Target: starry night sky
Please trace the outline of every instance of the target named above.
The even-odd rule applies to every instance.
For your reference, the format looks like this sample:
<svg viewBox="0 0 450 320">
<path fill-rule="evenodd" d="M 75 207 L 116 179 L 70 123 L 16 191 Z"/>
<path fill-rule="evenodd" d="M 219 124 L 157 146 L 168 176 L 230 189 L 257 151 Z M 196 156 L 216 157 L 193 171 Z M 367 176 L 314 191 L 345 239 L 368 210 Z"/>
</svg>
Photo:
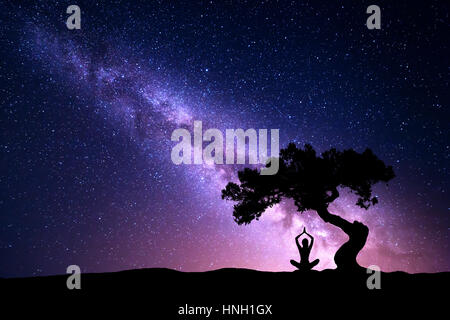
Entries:
<svg viewBox="0 0 450 320">
<path fill-rule="evenodd" d="M 248 226 L 238 226 L 232 219 L 232 203 L 221 200 L 220 191 L 244 166 L 174 165 L 170 159 L 172 130 L 182 127 L 192 130 L 193 120 L 202 120 L 204 129 L 211 128 L 279 128 L 281 148 L 290 142 L 311 144 L 320 152 L 332 147 L 362 151 L 368 146 L 397 173 L 395 179 L 374 189 L 380 204 L 366 211 L 354 205 L 355 197 L 344 192 L 329 210 L 351 220 L 358 219 L 370 227 L 368 242 L 357 260 L 364 266 L 377 264 L 385 271 L 429 272 L 450 271 L 449 234 L 449 86 L 448 3 L 433 1 L 279 1 L 199 1 L 167 1 L 117 1 L 1 2 L 0 7 L 0 100 L 1 110 L 0 277 L 63 274 L 69 264 L 78 264 L 83 272 L 100 272 L 149 267 L 166 267 L 186 271 L 201 271 L 227 267 L 237 267 L 276 271 L 293 269 L 288 260 L 299 256 L 293 239 L 305 225 L 316 241 L 310 258 L 321 258 L 317 269 L 334 268 L 333 254 L 346 239 L 344 232 L 323 222 L 314 211 L 298 215 L 292 202 L 285 201 Z M 381 30 L 366 29 L 366 8 L 373 3 L 381 6 Z M 66 29 L 66 7 L 77 3 L 81 9 L 81 30 Z"/>
</svg>

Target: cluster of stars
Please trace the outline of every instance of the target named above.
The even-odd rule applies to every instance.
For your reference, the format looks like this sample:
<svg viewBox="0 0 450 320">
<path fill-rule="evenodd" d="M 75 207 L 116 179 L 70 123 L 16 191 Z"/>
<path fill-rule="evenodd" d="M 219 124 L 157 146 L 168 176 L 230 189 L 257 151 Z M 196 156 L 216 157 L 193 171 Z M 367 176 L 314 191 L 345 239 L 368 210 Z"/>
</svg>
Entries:
<svg viewBox="0 0 450 320">
<path fill-rule="evenodd" d="M 292 141 L 300 146 L 310 142 L 317 150 L 353 148 L 362 152 L 367 146 L 395 170 L 397 177 L 387 186 L 375 187 L 380 204 L 366 212 L 354 206 L 355 198 L 344 192 L 329 210 L 351 220 L 360 220 L 371 228 L 368 242 L 358 259 L 361 265 L 377 264 L 385 271 L 432 272 L 448 270 L 450 259 L 448 247 L 448 201 L 450 148 L 448 142 L 448 53 L 444 5 L 391 3 L 380 5 L 383 11 L 382 30 L 368 30 L 365 26 L 365 7 L 356 4 L 346 5 L 262 2 L 171 4 L 165 1 L 134 4 L 121 0 L 111 4 L 96 2 L 79 3 L 83 20 L 81 30 L 66 30 L 64 18 L 65 8 L 60 4 L 8 4 L 0 14 L 2 29 L 0 73 L 2 139 L 0 145 L 2 154 L 0 276 L 23 276 L 64 273 L 66 266 L 77 263 L 83 271 L 98 272 L 147 267 L 167 267 L 190 272 L 225 267 L 242 267 L 263 270 L 291 270 L 289 260 L 297 255 L 293 237 L 305 227 L 317 239 L 311 255 L 321 259 L 318 269 L 334 268 L 333 253 L 346 240 L 341 231 L 325 223 L 312 211 L 299 216 L 289 200 L 267 211 L 261 220 L 248 226 L 237 226 L 232 219 L 232 204 L 221 200 L 220 191 L 244 166 L 175 166 L 170 159 L 172 130 L 181 127 L 192 129 L 193 120 L 201 120 L 207 128 L 280 128 L 281 147 Z"/>
</svg>

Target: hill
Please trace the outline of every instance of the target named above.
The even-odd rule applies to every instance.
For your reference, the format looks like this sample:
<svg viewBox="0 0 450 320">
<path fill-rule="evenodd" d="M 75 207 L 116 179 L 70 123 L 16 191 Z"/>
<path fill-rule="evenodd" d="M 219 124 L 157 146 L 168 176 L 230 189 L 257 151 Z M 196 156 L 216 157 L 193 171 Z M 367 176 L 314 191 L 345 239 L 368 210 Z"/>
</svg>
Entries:
<svg viewBox="0 0 450 320">
<path fill-rule="evenodd" d="M 0 286 L 2 293 L 6 293 L 2 299 L 5 307 L 30 299 L 34 302 L 53 305 L 67 303 L 83 307 L 101 307 L 102 314 L 114 314 L 125 309 L 131 312 L 145 311 L 150 315 L 160 315 L 158 319 L 284 319 L 295 317 L 327 316 L 366 317 L 363 315 L 413 315 L 417 312 L 437 312 L 445 309 L 446 292 L 449 285 L 449 272 L 430 274 L 408 274 L 403 272 L 381 273 L 380 278 L 381 289 L 368 290 L 366 283 L 369 276 L 364 269 L 356 273 L 347 273 L 334 270 L 303 272 L 266 272 L 244 269 L 222 269 L 205 272 L 183 272 L 167 269 L 139 269 L 111 273 L 81 274 L 81 290 L 68 290 L 66 286 L 68 275 L 28 278 L 0 279 Z M 198 313 L 185 315 L 191 311 Z M 236 315 L 237 309 L 242 314 Z"/>
</svg>

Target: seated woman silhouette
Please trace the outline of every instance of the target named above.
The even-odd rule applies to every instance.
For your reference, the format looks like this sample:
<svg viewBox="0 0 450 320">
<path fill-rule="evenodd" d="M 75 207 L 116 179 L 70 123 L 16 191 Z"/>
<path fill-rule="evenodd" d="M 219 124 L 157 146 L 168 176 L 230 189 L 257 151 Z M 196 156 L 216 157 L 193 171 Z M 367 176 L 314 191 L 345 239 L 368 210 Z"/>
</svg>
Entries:
<svg viewBox="0 0 450 320">
<path fill-rule="evenodd" d="M 306 229 L 304 226 L 303 232 L 300 234 L 295 238 L 297 246 L 299 251 L 300 257 L 300 262 L 298 262 L 294 260 L 290 260 L 290 263 L 294 266 L 298 268 L 298 270 L 305 271 L 311 270 L 314 267 L 319 263 L 319 259 L 314 260 L 313 262 L 309 262 L 309 256 L 314 242 L 314 238 L 308 233 L 307 234 Z M 306 234 L 310 239 L 311 240 L 309 244 L 308 245 L 308 241 L 305 237 L 302 241 L 302 245 L 300 245 L 298 239 L 304 234 Z"/>
</svg>

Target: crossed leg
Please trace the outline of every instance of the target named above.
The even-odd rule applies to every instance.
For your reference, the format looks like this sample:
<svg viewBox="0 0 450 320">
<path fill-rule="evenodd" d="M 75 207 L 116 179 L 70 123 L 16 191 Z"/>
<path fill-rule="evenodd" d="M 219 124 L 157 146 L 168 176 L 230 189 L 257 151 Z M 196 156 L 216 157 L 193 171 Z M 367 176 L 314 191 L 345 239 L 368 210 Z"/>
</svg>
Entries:
<svg viewBox="0 0 450 320">
<path fill-rule="evenodd" d="M 298 269 L 301 270 L 310 270 L 316 266 L 319 262 L 319 259 L 317 259 L 313 261 L 313 262 L 305 264 L 306 263 L 300 263 L 294 260 L 290 260 L 290 263 Z"/>
<path fill-rule="evenodd" d="M 309 264 L 310 269 L 314 268 L 319 262 L 319 259 L 317 259 L 315 260 Z"/>
<path fill-rule="evenodd" d="M 295 267 L 298 269 L 302 268 L 301 267 L 300 263 L 294 260 L 290 260 L 290 263 Z"/>
</svg>

